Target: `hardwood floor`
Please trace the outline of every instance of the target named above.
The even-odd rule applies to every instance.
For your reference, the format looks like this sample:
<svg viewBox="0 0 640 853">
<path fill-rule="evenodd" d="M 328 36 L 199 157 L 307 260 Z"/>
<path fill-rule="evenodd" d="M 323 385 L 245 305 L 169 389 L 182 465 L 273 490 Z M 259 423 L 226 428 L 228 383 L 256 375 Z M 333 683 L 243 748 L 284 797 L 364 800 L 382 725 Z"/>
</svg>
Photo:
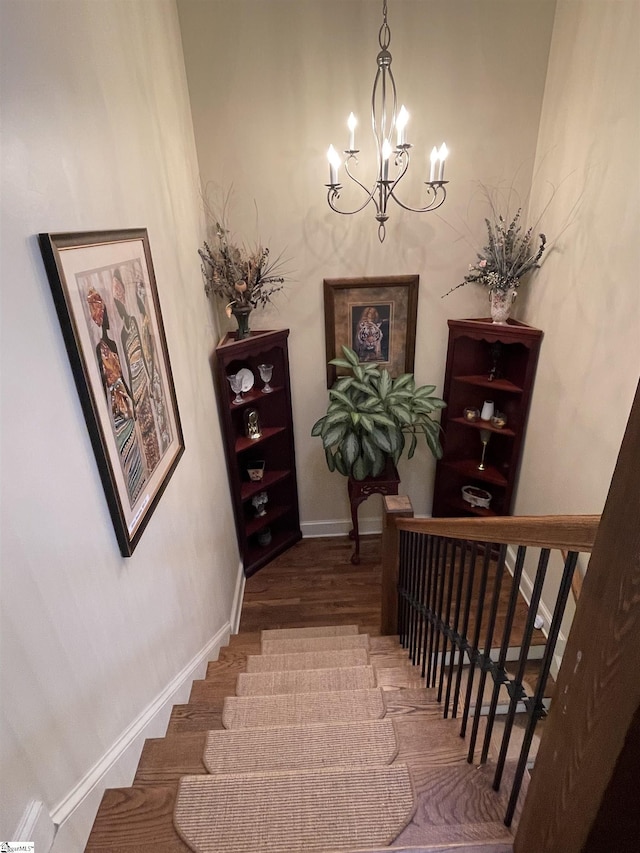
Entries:
<svg viewBox="0 0 640 853">
<path fill-rule="evenodd" d="M 361 537 L 361 563 L 357 567 L 351 564 L 350 559 L 353 552 L 353 543 L 346 537 L 307 539 L 300 542 L 246 581 L 240 628 L 240 633 L 258 631 L 263 629 L 348 624 L 357 624 L 364 631 L 374 634 L 379 633 L 381 573 L 379 536 Z"/>
</svg>

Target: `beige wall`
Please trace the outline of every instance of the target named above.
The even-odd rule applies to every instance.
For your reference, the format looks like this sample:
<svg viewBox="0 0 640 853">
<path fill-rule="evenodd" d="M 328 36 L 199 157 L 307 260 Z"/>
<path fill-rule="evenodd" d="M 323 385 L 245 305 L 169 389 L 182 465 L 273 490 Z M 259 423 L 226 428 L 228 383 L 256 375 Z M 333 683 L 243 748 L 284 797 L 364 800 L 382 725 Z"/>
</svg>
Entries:
<svg viewBox="0 0 640 853">
<path fill-rule="evenodd" d="M 420 180 L 426 180 L 430 147 L 446 140 L 451 149 L 449 199 L 439 213 L 420 216 L 392 207 L 386 241 L 380 245 L 372 208 L 352 217 L 339 217 L 326 204 L 327 146 L 347 147 L 346 119 L 351 109 L 358 114 L 364 181 L 371 177 L 372 136 L 368 119 L 382 4 L 368 0 L 219 0 L 213 3 L 179 0 L 178 4 L 202 182 L 234 189 L 233 228 L 243 239 L 256 237 L 254 201 L 259 212 L 260 234 L 273 250 L 285 249 L 297 278 L 274 310 L 252 320 L 257 328 L 289 327 L 301 516 L 305 534 L 349 529 L 345 479 L 326 470 L 321 442 L 310 437 L 311 424 L 327 409 L 322 278 L 419 273 L 421 279 L 415 370 L 419 382 L 442 385 L 447 335 L 446 318 L 487 315 L 483 294 L 467 287 L 444 300 L 440 296 L 460 281 L 476 249 L 459 236 L 471 229 L 481 241 L 483 211 L 474 203 L 478 180 L 491 184 L 516 178 L 516 186 L 526 195 L 532 170 L 554 8 L 553 3 L 462 0 L 405 0 L 388 4 L 393 66 L 400 97 L 412 114 L 407 137 L 416 145 L 405 198 L 419 204 Z M 410 495 L 419 514 L 430 512 L 434 463 L 424 447 L 411 462 L 401 461 L 402 490 Z M 379 525 L 380 504 L 373 498 L 360 509 L 365 525 Z"/>
<path fill-rule="evenodd" d="M 550 240 L 555 243 L 526 296 L 525 322 L 545 330 L 522 466 L 516 512 L 522 514 L 559 513 L 598 513 L 602 510 L 638 380 L 640 368 L 640 58 L 640 5 L 634 0 L 611 2 L 558 2 L 538 140 L 536 171 L 531 205 L 534 212 L 543 208 L 551 185 L 559 188 L 542 222 Z M 549 602 L 558 578 L 555 573 L 544 596 Z"/>
<path fill-rule="evenodd" d="M 2 838 L 9 840 L 29 800 L 41 801 L 57 820 L 68 819 L 55 846 L 62 853 L 82 851 L 104 784 L 129 785 L 145 721 L 161 711 L 149 733 L 160 737 L 171 701 L 185 701 L 200 653 L 216 653 L 212 642 L 227 633 L 238 576 L 238 562 L 208 358 L 216 336 L 209 322 L 196 251 L 200 240 L 198 173 L 176 8 L 173 0 L 41 2 L 10 0 L 2 4 L 2 661 Z M 120 556 L 37 243 L 37 232 L 147 227 L 187 449 L 132 558 Z M 110 766 L 127 747 L 132 747 L 113 773 Z"/>
</svg>

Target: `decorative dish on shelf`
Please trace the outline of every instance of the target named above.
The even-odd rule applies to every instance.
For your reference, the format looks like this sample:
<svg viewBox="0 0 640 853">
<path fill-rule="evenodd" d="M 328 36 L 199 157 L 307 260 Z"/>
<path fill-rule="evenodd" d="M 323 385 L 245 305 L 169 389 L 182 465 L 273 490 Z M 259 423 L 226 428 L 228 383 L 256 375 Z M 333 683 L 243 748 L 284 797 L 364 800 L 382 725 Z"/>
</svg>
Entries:
<svg viewBox="0 0 640 853">
<path fill-rule="evenodd" d="M 250 369 L 246 368 L 242 368 L 238 371 L 237 375 L 241 383 L 241 387 L 242 393 L 246 393 L 251 390 L 255 383 L 255 379 L 254 375 Z"/>
<path fill-rule="evenodd" d="M 471 485 L 462 486 L 462 496 L 465 501 L 474 507 L 488 508 L 492 497 L 491 493 L 483 489 Z"/>
</svg>

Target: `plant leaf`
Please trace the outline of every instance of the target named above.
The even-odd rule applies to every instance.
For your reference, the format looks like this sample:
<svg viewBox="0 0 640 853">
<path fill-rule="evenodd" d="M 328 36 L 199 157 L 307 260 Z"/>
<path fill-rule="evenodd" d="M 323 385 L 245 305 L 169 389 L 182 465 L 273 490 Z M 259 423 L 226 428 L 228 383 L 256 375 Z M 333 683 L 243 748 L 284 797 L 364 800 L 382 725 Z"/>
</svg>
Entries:
<svg viewBox="0 0 640 853">
<path fill-rule="evenodd" d="M 322 436 L 323 442 L 325 449 L 341 442 L 347 431 L 347 424 L 338 424 L 329 428 Z"/>
<path fill-rule="evenodd" d="M 342 456 L 339 450 L 334 455 L 335 468 L 339 471 L 338 472 L 344 476 L 348 476 L 348 471 Z"/>
<path fill-rule="evenodd" d="M 417 434 L 413 432 L 410 444 L 408 454 L 408 459 L 412 458 L 415 452 L 417 445 Z"/>
<path fill-rule="evenodd" d="M 392 453 L 393 449 L 387 433 L 382 429 L 376 427 L 371 434 L 371 438 L 375 443 L 384 453 L 388 454 Z"/>
<path fill-rule="evenodd" d="M 393 392 L 396 392 L 406 387 L 412 390 L 411 386 L 412 382 L 415 389 L 415 384 L 413 374 L 409 373 L 405 373 L 397 377 L 393 382 Z"/>
<path fill-rule="evenodd" d="M 442 458 L 442 448 L 438 439 L 429 431 L 425 431 L 425 436 L 429 447 L 434 457 L 438 460 Z"/>
<path fill-rule="evenodd" d="M 360 422 L 363 428 L 366 432 L 371 433 L 375 427 L 373 419 L 367 414 L 360 412 Z"/>
<path fill-rule="evenodd" d="M 378 392 L 381 398 L 385 399 L 391 388 L 391 383 L 392 381 L 389 372 L 385 369 L 380 372 L 380 380 L 378 388 Z"/>
<path fill-rule="evenodd" d="M 350 369 L 352 368 L 352 364 L 344 359 L 338 358 L 333 358 L 328 363 L 337 367 L 340 367 Z"/>
<path fill-rule="evenodd" d="M 346 394 L 339 390 L 332 388 L 329 392 L 330 397 L 334 399 L 339 401 L 348 407 L 349 411 L 354 409 L 354 405 L 352 401 Z"/>
<path fill-rule="evenodd" d="M 342 350 L 346 360 L 349 362 L 350 366 L 354 368 L 359 365 L 359 359 L 357 355 L 354 350 L 348 347 L 343 345 Z"/>
<path fill-rule="evenodd" d="M 360 481 L 365 479 L 371 471 L 370 466 L 366 458 L 361 455 L 355 460 L 351 470 L 353 478 Z"/>
<path fill-rule="evenodd" d="M 326 415 L 322 417 L 317 421 L 316 421 L 312 428 L 311 432 L 311 436 L 319 436 L 324 425 L 325 420 L 327 416 Z"/>
<path fill-rule="evenodd" d="M 348 432 L 340 445 L 340 451 L 348 469 L 352 467 L 356 459 L 360 454 L 361 450 L 359 441 L 356 435 L 352 432 Z"/>
<path fill-rule="evenodd" d="M 327 413 L 322 420 L 324 420 L 324 427 L 327 428 L 337 423 L 346 422 L 349 418 L 349 413 L 343 409 L 337 409 Z"/>
<path fill-rule="evenodd" d="M 397 429 L 397 425 L 395 421 L 388 415 L 384 413 L 380 412 L 372 412 L 370 416 L 377 425 L 386 426 L 392 429 Z"/>
<path fill-rule="evenodd" d="M 335 463 L 334 456 L 332 452 L 329 448 L 325 448 L 325 455 L 328 468 L 331 473 L 335 470 Z"/>
</svg>

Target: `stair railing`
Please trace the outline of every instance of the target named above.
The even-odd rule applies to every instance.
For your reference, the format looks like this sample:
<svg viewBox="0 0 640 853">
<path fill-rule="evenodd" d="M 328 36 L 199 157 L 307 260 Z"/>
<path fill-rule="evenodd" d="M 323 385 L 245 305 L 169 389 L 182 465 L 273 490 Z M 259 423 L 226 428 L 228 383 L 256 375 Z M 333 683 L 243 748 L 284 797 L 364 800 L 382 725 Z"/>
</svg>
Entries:
<svg viewBox="0 0 640 853">
<path fill-rule="evenodd" d="M 528 715 L 504 821 L 507 826 L 512 824 L 537 723 L 546 713 L 543 699 L 579 553 L 591 553 L 600 516 L 507 517 L 463 519 L 424 519 L 406 518 L 412 513 L 406 505 L 386 513 L 383 550 L 383 601 L 397 602 L 397 622 L 383 612 L 382 633 L 397 633 L 413 664 L 421 666 L 426 687 L 437 688 L 437 699 L 443 703 L 444 718 L 461 716 L 461 737 L 465 737 L 470 723 L 468 762 L 474 761 L 488 676 L 493 680 L 480 756 L 481 764 L 487 761 L 501 688 L 505 686 L 509 701 L 493 784 L 495 791 L 500 789 L 516 714 L 522 708 Z M 560 583 L 534 689 L 528 694 L 525 677 L 535 624 L 551 554 L 556 549 L 564 558 Z M 507 660 L 512 643 L 517 606 L 525 564 L 533 577 L 528 611 L 512 673 L 507 672 Z M 506 612 L 498 614 L 511 576 Z M 495 637 L 499 614 L 504 620 L 501 638 Z M 538 552 L 535 568 L 529 567 L 532 548 Z M 462 699 L 463 671 L 467 668 L 466 688 Z M 473 703 L 475 676 L 479 675 Z M 395 583 L 395 596 L 388 588 Z"/>
</svg>

